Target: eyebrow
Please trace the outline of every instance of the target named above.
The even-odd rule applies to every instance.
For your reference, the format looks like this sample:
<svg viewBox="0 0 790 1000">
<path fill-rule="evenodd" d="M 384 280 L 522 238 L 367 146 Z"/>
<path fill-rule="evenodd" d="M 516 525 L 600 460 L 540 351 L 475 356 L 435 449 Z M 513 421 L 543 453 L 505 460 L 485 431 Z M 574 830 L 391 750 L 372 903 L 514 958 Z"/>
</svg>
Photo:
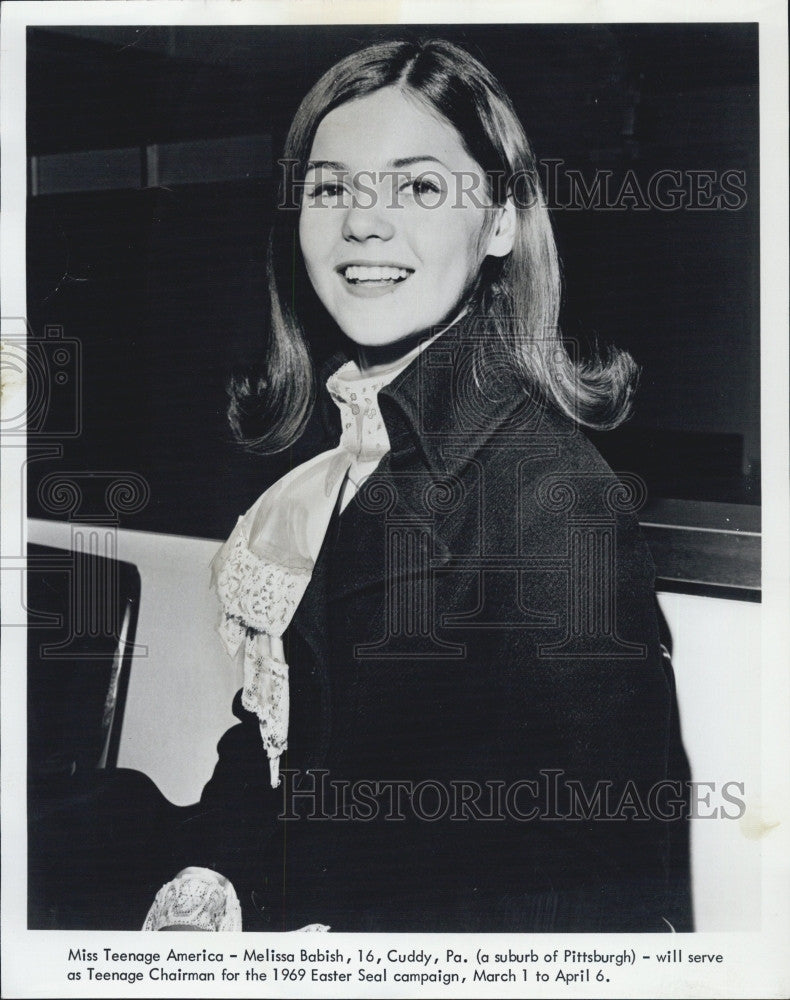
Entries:
<svg viewBox="0 0 790 1000">
<path fill-rule="evenodd" d="M 418 155 L 394 159 L 389 162 L 388 166 L 398 169 L 410 166 L 418 163 L 427 162 L 437 163 L 445 169 L 449 170 L 446 164 L 436 157 L 429 154 Z M 337 172 L 348 172 L 348 166 L 338 161 L 324 160 L 311 161 L 311 160 L 307 162 L 305 170 L 306 173 L 312 170 L 327 169 Z"/>
<path fill-rule="evenodd" d="M 306 163 L 305 172 L 324 168 L 339 172 L 344 172 L 348 171 L 348 166 L 337 161 L 322 160 L 314 161 L 311 160 Z"/>
<path fill-rule="evenodd" d="M 431 162 L 436 163 L 448 170 L 450 170 L 445 163 L 436 157 L 429 154 L 423 154 L 392 160 L 389 165 L 395 168 L 400 168 L 410 166 L 422 162 Z"/>
</svg>

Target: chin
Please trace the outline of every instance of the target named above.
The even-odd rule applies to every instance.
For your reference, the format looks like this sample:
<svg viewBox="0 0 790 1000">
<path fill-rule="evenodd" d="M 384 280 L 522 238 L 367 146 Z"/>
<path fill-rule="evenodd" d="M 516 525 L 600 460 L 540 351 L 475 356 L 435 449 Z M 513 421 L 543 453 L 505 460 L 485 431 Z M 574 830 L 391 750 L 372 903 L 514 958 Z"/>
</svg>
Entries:
<svg viewBox="0 0 790 1000">
<path fill-rule="evenodd" d="M 391 346 L 404 341 L 409 341 L 418 336 L 421 331 L 386 331 L 365 329 L 367 330 L 354 330 L 344 331 L 348 339 L 358 346 L 375 348 Z"/>
<path fill-rule="evenodd" d="M 397 307 L 393 305 L 390 316 L 377 316 L 373 314 L 364 322 L 356 319 L 352 322 L 341 323 L 336 317 L 335 322 L 347 338 L 359 347 L 374 348 L 384 348 L 403 342 L 415 342 L 422 336 L 427 336 L 437 332 L 438 328 L 448 322 L 440 315 L 426 321 L 414 322 L 407 325 L 402 322 L 396 324 L 391 321 L 397 317 Z"/>
</svg>

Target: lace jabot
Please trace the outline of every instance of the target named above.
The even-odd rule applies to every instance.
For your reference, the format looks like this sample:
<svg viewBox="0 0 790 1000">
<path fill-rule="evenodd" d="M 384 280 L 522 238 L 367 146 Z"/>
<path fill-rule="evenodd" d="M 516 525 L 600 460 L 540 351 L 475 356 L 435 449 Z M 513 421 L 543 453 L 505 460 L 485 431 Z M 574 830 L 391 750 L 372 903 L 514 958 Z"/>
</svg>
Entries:
<svg viewBox="0 0 790 1000">
<path fill-rule="evenodd" d="M 229 655 L 234 657 L 243 649 L 244 676 L 242 706 L 257 715 L 264 747 L 269 759 L 272 788 L 279 784 L 279 758 L 287 747 L 289 708 L 289 682 L 282 638 L 306 590 L 345 476 L 356 487 L 373 471 L 390 447 L 386 429 L 379 410 L 377 395 L 381 388 L 393 380 L 427 344 L 427 340 L 388 371 L 366 377 L 352 360 L 345 364 L 328 379 L 326 389 L 340 410 L 342 430 L 339 445 L 294 468 L 267 490 L 241 518 L 212 562 L 212 579 L 222 607 L 219 633 Z"/>
<path fill-rule="evenodd" d="M 224 877 L 209 869 L 195 867 L 185 869 L 158 891 L 147 915 L 142 930 L 156 931 L 166 928 L 188 927 L 192 929 L 208 931 L 240 931 L 242 927 L 241 909 L 234 888 Z"/>
</svg>

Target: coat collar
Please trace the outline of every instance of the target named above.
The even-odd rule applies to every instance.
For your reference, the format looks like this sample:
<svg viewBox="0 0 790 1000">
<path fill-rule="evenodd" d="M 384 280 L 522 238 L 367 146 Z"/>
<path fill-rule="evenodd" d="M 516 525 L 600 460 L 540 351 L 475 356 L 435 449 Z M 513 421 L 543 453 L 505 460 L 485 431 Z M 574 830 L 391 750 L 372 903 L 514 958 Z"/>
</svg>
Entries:
<svg viewBox="0 0 790 1000">
<path fill-rule="evenodd" d="M 442 478 L 456 476 L 488 445 L 523 444 L 525 433 L 543 427 L 544 406 L 536 405 L 524 383 L 489 338 L 485 345 L 489 363 L 475 380 L 475 353 L 484 349 L 459 326 L 450 328 L 425 348 L 390 384 L 379 390 L 378 399 L 392 449 L 381 463 L 397 475 L 404 475 L 398 495 L 401 512 L 410 510 L 408 481 L 414 473 Z M 322 549 L 313 578 L 291 623 L 312 647 L 319 684 L 327 685 L 326 554 Z M 335 598 L 350 601 L 355 593 L 379 585 L 385 575 L 392 581 L 411 572 L 407 563 L 395 568 L 379 560 L 357 560 L 353 577 L 332 586 Z M 318 417 L 326 447 L 335 445 L 340 435 L 340 414 L 325 388 L 326 379 L 350 358 L 339 352 L 327 360 L 319 372 Z M 343 516 L 344 537 L 359 540 L 364 533 L 359 509 L 353 500 Z M 447 562 L 452 551 L 443 537 L 442 524 L 434 523 L 431 541 L 431 560 Z M 418 521 L 425 518 L 424 508 L 415 508 Z M 336 529 L 337 509 L 329 528 Z"/>
<path fill-rule="evenodd" d="M 463 324 L 456 324 L 433 341 L 389 384 L 379 391 L 378 400 L 390 442 L 390 467 L 399 470 L 417 454 L 428 471 L 438 476 L 456 476 L 488 443 L 504 444 L 524 440 L 524 434 L 542 428 L 547 406 L 532 395 L 502 349 L 488 339 L 484 342 Z M 331 357 L 320 370 L 322 421 L 329 436 L 336 440 L 340 430 L 337 412 L 325 389 L 325 381 L 349 356 L 340 352 Z"/>
</svg>

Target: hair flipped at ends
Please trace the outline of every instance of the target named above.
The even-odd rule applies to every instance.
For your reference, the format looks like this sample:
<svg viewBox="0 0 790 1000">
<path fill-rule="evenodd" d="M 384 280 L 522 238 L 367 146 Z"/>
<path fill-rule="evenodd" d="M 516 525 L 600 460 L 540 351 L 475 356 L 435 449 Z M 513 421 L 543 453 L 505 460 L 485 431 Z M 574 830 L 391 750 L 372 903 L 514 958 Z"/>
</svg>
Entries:
<svg viewBox="0 0 790 1000">
<path fill-rule="evenodd" d="M 469 153 L 482 168 L 494 206 L 511 196 L 516 207 L 516 235 L 512 252 L 505 258 L 486 258 L 461 324 L 474 328 L 475 341 L 494 339 L 530 388 L 580 424 L 603 430 L 619 425 L 629 413 L 639 371 L 628 353 L 610 348 L 605 360 L 596 355 L 583 361 L 572 360 L 563 344 L 558 327 L 561 290 L 560 267 L 551 222 L 539 182 L 535 157 L 511 101 L 494 76 L 465 49 L 439 38 L 419 42 L 391 41 L 370 45 L 345 57 L 321 77 L 300 104 L 286 139 L 279 197 L 283 219 L 270 236 L 267 265 L 270 312 L 264 374 L 235 380 L 230 389 L 229 420 L 237 438 L 253 450 L 270 454 L 290 446 L 304 429 L 314 402 L 314 374 L 305 334 L 305 303 L 315 302 L 298 246 L 298 210 L 307 161 L 319 123 L 334 108 L 388 86 L 397 86 L 455 128 Z M 479 372 L 485 368 L 486 351 L 481 348 L 476 359 Z"/>
</svg>

